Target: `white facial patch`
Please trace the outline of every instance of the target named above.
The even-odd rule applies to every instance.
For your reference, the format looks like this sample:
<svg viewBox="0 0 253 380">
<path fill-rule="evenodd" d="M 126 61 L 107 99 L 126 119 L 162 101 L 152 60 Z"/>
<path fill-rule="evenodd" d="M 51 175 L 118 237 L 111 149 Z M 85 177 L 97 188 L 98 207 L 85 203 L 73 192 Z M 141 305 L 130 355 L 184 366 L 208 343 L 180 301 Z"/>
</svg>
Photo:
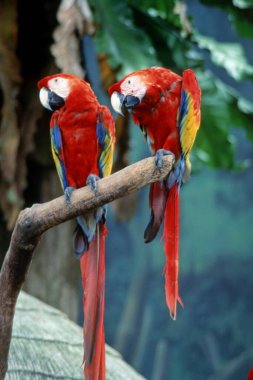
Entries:
<svg viewBox="0 0 253 380">
<path fill-rule="evenodd" d="M 59 96 L 66 100 L 70 92 L 69 84 L 69 80 L 66 78 L 58 77 L 57 77 L 50 79 L 48 82 L 48 88 Z"/>
<path fill-rule="evenodd" d="M 125 81 L 121 84 L 120 89 L 121 89 L 121 93 L 125 95 L 131 95 L 136 97 L 139 98 L 140 102 L 142 100 L 146 93 L 146 88 L 145 84 L 141 81 L 140 77 L 136 75 L 137 76 L 131 76 L 125 79 Z"/>
<path fill-rule="evenodd" d="M 44 87 L 43 86 L 40 90 L 39 95 L 40 101 L 42 105 L 42 106 L 51 111 L 53 111 L 50 106 L 48 102 L 48 90 Z"/>
</svg>

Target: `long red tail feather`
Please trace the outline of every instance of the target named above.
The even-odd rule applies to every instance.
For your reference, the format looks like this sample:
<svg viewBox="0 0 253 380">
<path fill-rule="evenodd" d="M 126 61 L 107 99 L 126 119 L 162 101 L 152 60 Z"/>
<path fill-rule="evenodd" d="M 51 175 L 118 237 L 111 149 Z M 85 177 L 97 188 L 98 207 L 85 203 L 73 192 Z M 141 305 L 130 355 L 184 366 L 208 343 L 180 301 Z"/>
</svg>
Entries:
<svg viewBox="0 0 253 380">
<path fill-rule="evenodd" d="M 180 201 L 178 185 L 176 182 L 169 191 L 168 197 L 165 209 L 163 239 L 164 237 L 164 249 L 166 258 L 166 262 L 164 267 L 165 281 L 165 290 L 166 302 L 170 312 L 171 317 L 176 320 L 177 308 L 177 301 L 182 305 L 182 301 L 179 295 L 178 284 L 179 260 L 179 241 L 180 219 Z"/>
<path fill-rule="evenodd" d="M 105 283 L 105 238 L 107 233 L 107 229 L 103 223 L 99 223 L 97 226 L 95 235 L 89 247 L 89 250 L 83 254 L 80 260 L 80 264 L 82 277 L 83 292 L 84 330 L 84 370 L 85 380 L 105 380 L 105 348 L 104 325 L 104 305 Z"/>
<path fill-rule="evenodd" d="M 150 188 L 149 197 L 149 205 L 151 209 L 151 215 L 150 220 L 145 230 L 144 235 L 145 243 L 151 242 L 156 236 L 163 221 L 164 213 L 166 202 L 168 190 L 167 190 L 164 182 L 156 182 L 151 184 Z"/>
</svg>

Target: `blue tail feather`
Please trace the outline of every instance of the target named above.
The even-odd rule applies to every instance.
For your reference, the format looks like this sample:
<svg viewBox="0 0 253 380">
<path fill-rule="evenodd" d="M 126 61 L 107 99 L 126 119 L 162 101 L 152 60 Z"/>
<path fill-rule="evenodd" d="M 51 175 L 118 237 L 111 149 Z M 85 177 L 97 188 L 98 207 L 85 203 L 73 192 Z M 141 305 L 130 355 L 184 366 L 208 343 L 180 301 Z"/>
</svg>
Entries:
<svg viewBox="0 0 253 380">
<path fill-rule="evenodd" d="M 105 222 L 106 216 L 106 208 L 107 207 L 103 206 L 94 211 L 91 212 L 84 215 L 81 215 L 76 218 L 77 223 L 77 227 L 76 232 L 74 244 L 75 252 L 78 257 L 81 257 L 83 253 L 89 249 L 89 244 L 93 239 L 96 231 L 96 227 L 99 222 Z"/>
</svg>

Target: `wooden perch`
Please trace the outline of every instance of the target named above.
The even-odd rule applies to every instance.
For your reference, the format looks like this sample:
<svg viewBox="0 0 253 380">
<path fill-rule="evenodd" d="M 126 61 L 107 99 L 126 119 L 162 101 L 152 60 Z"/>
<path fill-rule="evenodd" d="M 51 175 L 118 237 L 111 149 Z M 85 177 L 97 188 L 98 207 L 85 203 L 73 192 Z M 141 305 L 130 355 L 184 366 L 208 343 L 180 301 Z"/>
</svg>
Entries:
<svg viewBox="0 0 253 380">
<path fill-rule="evenodd" d="M 33 255 L 34 251 L 40 240 L 44 232 L 52 227 L 64 222 L 86 212 L 96 208 L 139 189 L 149 184 L 164 179 L 171 170 L 174 160 L 173 154 L 163 157 L 163 168 L 157 171 L 154 158 L 147 158 L 123 169 L 108 177 L 99 180 L 97 184 L 98 192 L 95 196 L 90 187 L 84 187 L 73 192 L 71 196 L 71 208 L 67 207 L 64 195 L 49 202 L 41 204 L 37 204 L 20 212 L 11 239 L 10 245 L 4 260 L 0 274 L 0 380 L 3 380 L 7 371 L 8 354 L 11 338 L 13 320 L 16 302 L 18 295 L 25 280 Z"/>
</svg>

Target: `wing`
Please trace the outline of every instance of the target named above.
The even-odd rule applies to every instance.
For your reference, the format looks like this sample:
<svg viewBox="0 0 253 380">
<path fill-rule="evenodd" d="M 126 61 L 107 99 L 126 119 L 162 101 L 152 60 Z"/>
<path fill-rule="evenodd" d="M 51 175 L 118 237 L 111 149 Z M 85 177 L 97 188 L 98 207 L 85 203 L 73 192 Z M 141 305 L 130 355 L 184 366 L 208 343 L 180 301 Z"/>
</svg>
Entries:
<svg viewBox="0 0 253 380">
<path fill-rule="evenodd" d="M 64 190 L 67 186 L 68 188 L 68 183 L 64 161 L 63 149 L 62 142 L 62 138 L 60 128 L 58 124 L 56 119 L 52 124 L 53 124 L 50 129 L 51 144 L 51 148 L 53 157 L 56 167 L 57 171 L 61 184 L 61 185 Z"/>
<path fill-rule="evenodd" d="M 181 95 L 181 100 L 179 112 L 179 124 L 180 138 L 181 146 L 184 157 L 188 160 L 188 156 L 191 150 L 195 140 L 197 132 L 200 126 L 200 111 L 201 91 L 199 86 L 195 75 L 193 71 L 188 69 L 183 72 L 183 77 Z"/>
<path fill-rule="evenodd" d="M 139 126 L 146 141 L 148 145 L 149 150 L 151 154 L 151 155 L 155 155 L 155 146 L 154 139 L 155 138 L 151 137 L 151 133 L 147 131 L 144 127 L 145 126 L 140 125 Z"/>
<path fill-rule="evenodd" d="M 97 135 L 99 147 L 99 155 L 98 159 L 99 171 L 99 176 L 102 177 L 110 175 L 113 163 L 113 158 L 115 139 L 115 130 L 114 121 L 112 116 L 109 110 L 106 106 L 102 106 L 100 111 L 99 120 L 97 126 Z"/>
</svg>

